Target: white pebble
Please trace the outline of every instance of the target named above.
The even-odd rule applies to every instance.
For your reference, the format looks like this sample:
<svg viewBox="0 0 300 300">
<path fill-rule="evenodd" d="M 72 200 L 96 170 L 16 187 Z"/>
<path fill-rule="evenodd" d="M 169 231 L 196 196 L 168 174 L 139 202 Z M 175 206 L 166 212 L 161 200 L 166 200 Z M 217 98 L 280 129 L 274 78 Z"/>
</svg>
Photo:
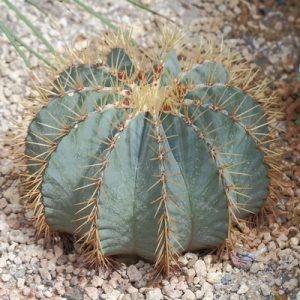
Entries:
<svg viewBox="0 0 300 300">
<path fill-rule="evenodd" d="M 85 290 L 86 294 L 91 298 L 89 299 L 96 300 L 97 300 L 99 296 L 99 292 L 97 288 L 93 287 L 86 287 Z"/>
<path fill-rule="evenodd" d="M 197 260 L 194 266 L 195 271 L 198 277 L 206 277 L 207 273 L 207 269 L 205 264 L 203 260 Z"/>
<path fill-rule="evenodd" d="M 186 279 L 188 283 L 191 283 L 193 280 L 196 274 L 196 271 L 193 269 L 188 269 L 186 272 Z"/>
<path fill-rule="evenodd" d="M 160 289 L 159 288 L 155 288 L 151 290 L 146 293 L 146 300 L 162 300 L 163 298 L 163 296 Z"/>
<path fill-rule="evenodd" d="M 1 280 L 4 282 L 8 282 L 11 278 L 11 275 L 9 274 L 2 274 L 1 276 Z"/>
<path fill-rule="evenodd" d="M 184 300 L 195 300 L 196 298 L 195 294 L 190 290 L 186 290 L 184 294 L 181 299 Z"/>
<path fill-rule="evenodd" d="M 222 273 L 218 272 L 209 272 L 207 276 L 207 279 L 206 279 L 209 283 L 214 284 L 216 284 L 220 282 L 222 277 Z"/>
<path fill-rule="evenodd" d="M 131 265 L 130 265 L 127 270 L 127 274 L 129 278 L 130 281 L 133 282 L 139 281 L 142 277 L 142 275 L 140 271 L 135 267 L 137 266 Z"/>
<path fill-rule="evenodd" d="M 6 267 L 6 259 L 2 257 L 0 259 L 0 268 L 2 268 Z"/>
<path fill-rule="evenodd" d="M 296 237 L 292 237 L 290 240 L 290 243 L 291 247 L 294 247 L 298 245 L 299 241 L 300 240 Z"/>
</svg>

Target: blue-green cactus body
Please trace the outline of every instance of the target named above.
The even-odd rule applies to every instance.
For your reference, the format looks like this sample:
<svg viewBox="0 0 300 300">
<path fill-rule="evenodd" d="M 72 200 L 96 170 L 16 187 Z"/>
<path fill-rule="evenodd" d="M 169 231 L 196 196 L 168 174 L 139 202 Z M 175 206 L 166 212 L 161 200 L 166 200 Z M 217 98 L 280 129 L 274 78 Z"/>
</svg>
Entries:
<svg viewBox="0 0 300 300">
<path fill-rule="evenodd" d="M 49 228 L 53 231 L 73 234 L 81 241 L 90 263 L 101 264 L 108 257 L 123 255 L 136 255 L 147 260 L 156 262 L 157 267 L 168 272 L 168 263 L 180 252 L 218 246 L 226 239 L 231 223 L 249 214 L 258 212 L 268 194 L 268 169 L 264 161 L 264 153 L 257 144 L 268 131 L 263 111 L 253 98 L 236 87 L 229 85 L 230 73 L 221 63 L 209 62 L 195 65 L 190 71 L 183 72 L 174 50 L 165 55 L 160 75 L 153 70 L 146 83 L 137 78 L 138 69 L 123 49 L 115 48 L 109 53 L 106 66 L 86 65 L 73 66 L 60 74 L 55 84 L 64 88 L 65 94 L 60 97 L 58 88 L 47 104 L 36 115 L 30 124 L 27 139 L 28 171 L 34 181 L 33 185 L 39 193 L 38 204 Z M 166 109 L 162 100 L 158 110 L 151 108 L 151 103 L 161 100 L 158 95 L 167 95 L 170 109 Z M 139 96 L 146 99 L 144 107 L 137 109 L 134 100 Z M 177 89 L 179 85 L 186 87 L 183 95 L 168 93 Z M 145 85 L 149 92 L 156 89 L 158 96 L 148 96 L 142 90 Z"/>
</svg>

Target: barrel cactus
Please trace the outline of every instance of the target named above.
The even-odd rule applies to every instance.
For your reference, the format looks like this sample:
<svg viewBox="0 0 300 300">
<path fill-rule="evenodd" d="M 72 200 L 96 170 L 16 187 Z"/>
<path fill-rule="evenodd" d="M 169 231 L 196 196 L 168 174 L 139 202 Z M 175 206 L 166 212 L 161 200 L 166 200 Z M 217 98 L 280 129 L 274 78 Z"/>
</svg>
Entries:
<svg viewBox="0 0 300 300">
<path fill-rule="evenodd" d="M 254 80 L 255 74 L 233 55 L 215 46 L 187 51 L 181 49 L 176 53 L 177 40 L 175 36 L 165 36 L 165 42 L 155 51 L 147 55 L 128 39 L 123 33 L 108 36 L 101 47 L 96 43 L 80 51 L 69 51 L 69 57 L 59 58 L 58 70 L 48 79 L 48 87 L 37 85 L 36 94 L 28 107 L 32 117 L 25 140 L 27 168 L 24 184 L 29 202 L 34 209 L 33 219 L 38 235 L 49 237 L 62 233 L 71 234 L 80 245 L 84 256 L 90 265 L 107 267 L 118 257 L 137 256 L 154 263 L 157 271 L 168 273 L 180 253 L 219 246 L 230 237 L 232 226 L 242 218 L 259 211 L 270 192 L 274 179 L 274 153 L 268 149 L 272 134 L 268 124 L 274 113 L 271 108 L 273 100 L 264 96 L 265 85 Z"/>
</svg>

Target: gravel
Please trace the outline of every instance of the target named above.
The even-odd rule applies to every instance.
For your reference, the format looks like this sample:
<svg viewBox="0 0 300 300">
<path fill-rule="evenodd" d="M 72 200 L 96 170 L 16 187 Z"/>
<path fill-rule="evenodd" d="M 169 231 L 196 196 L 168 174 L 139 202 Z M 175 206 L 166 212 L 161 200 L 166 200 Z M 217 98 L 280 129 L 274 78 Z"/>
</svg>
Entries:
<svg viewBox="0 0 300 300">
<path fill-rule="evenodd" d="M 282 139 L 278 146 L 288 152 L 283 161 L 285 171 L 282 180 L 284 189 L 276 207 L 278 213 L 276 217 L 268 216 L 269 223 L 263 224 L 261 228 L 250 228 L 243 224 L 241 233 L 236 233 L 237 244 L 241 245 L 237 257 L 251 257 L 248 270 L 240 268 L 225 254 L 222 261 L 213 254 L 187 253 L 178 259 L 182 270 L 154 284 L 150 281 L 152 266 L 142 261 L 127 267 L 123 265 L 116 271 L 100 273 L 96 270 L 86 268 L 76 252 L 65 255 L 60 241 L 56 241 L 53 248 L 44 248 L 42 239 L 36 241 L 30 221 L 31 213 L 23 209 L 23 202 L 20 198 L 20 170 L 13 160 L 13 143 L 0 143 L 0 299 L 108 299 L 112 300 L 207 299 L 300 299 L 300 243 L 300 202 L 300 150 L 299 135 L 292 119 L 278 121 Z M 251 64 L 255 63 L 261 66 L 265 77 L 270 78 L 272 86 L 282 97 L 287 110 L 299 94 L 300 88 L 295 79 L 298 66 L 300 16 L 293 7 L 294 1 L 269 1 L 255 5 L 238 0 L 188 1 L 171 0 L 167 1 L 145 1 L 155 10 L 175 20 L 180 26 L 184 26 L 190 35 L 198 39 L 200 35 L 207 39 L 224 35 L 225 43 L 237 48 Z M 34 8 L 20 0 L 13 1 L 58 49 L 62 49 L 65 43 L 73 44 L 101 33 L 106 29 L 100 21 L 68 4 L 67 9 L 58 1 L 41 1 L 42 8 L 49 14 L 43 15 Z M 25 122 L 20 100 L 30 96 L 30 76 L 23 62 L 4 36 L 0 35 L 0 139 L 11 133 L 15 121 Z M 124 1 L 103 1 L 89 0 L 95 8 L 119 24 L 133 27 L 133 34 L 143 45 L 152 45 L 155 40 L 157 25 L 161 18 L 135 8 Z M 0 2 L 0 19 L 16 31 L 18 35 L 41 53 L 46 54 L 46 50 L 40 43 L 4 4 Z M 37 69 L 38 60 L 30 55 L 31 64 Z"/>
</svg>

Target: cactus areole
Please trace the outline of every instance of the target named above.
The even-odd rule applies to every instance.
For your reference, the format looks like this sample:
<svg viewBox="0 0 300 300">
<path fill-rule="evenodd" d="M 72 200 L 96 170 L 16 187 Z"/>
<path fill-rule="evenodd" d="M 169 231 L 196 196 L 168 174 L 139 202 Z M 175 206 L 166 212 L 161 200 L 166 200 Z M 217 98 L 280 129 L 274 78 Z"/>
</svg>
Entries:
<svg viewBox="0 0 300 300">
<path fill-rule="evenodd" d="M 48 237 L 56 233 L 71 233 L 80 245 L 87 262 L 95 266 L 108 266 L 115 256 L 136 256 L 155 263 L 156 271 L 168 273 L 180 253 L 219 246 L 227 239 L 233 224 L 243 217 L 259 211 L 269 193 L 271 168 L 268 163 L 268 141 L 270 137 L 268 126 L 268 102 L 262 99 L 262 86 L 253 80 L 253 72 L 244 68 L 242 62 L 211 46 L 209 50 L 178 57 L 174 48 L 167 43 L 154 55 L 143 58 L 143 53 L 116 35 L 110 42 L 109 50 L 86 49 L 74 55 L 72 62 L 63 66 L 51 80 L 49 89 L 38 87 L 34 111 L 26 138 L 27 175 L 24 183 L 34 211 L 34 221 L 38 234 Z"/>
</svg>

